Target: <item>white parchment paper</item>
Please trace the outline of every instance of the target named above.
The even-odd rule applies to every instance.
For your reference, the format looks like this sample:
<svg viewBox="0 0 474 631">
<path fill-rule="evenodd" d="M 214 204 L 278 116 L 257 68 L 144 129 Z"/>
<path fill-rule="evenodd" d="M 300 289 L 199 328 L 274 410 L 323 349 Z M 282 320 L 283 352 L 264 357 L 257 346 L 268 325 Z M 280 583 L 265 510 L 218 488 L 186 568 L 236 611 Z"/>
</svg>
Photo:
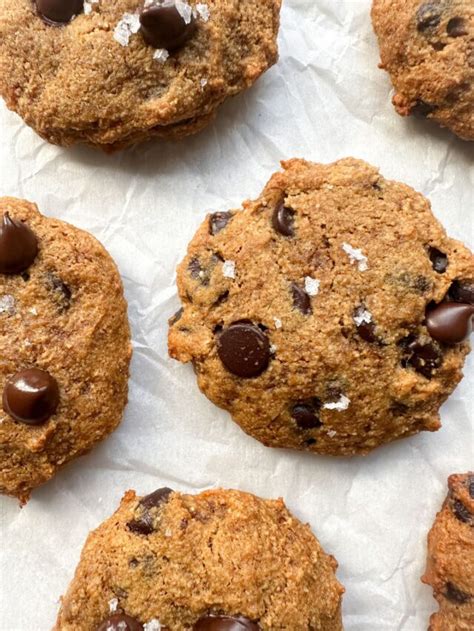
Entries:
<svg viewBox="0 0 474 631">
<path fill-rule="evenodd" d="M 281 60 L 253 89 L 224 105 L 217 119 L 204 133 L 178 144 L 150 144 L 110 157 L 86 148 L 65 150 L 46 144 L 1 105 L 0 110 L 0 194 L 18 196 L 37 202 L 41 210 L 92 232 L 105 244 L 121 269 L 128 298 L 134 345 L 129 404 L 121 427 L 89 455 L 73 463 L 35 494 L 24 510 L 12 499 L 1 498 L 0 628 L 4 631 L 47 631 L 54 622 L 59 599 L 73 575 L 86 535 L 115 509 L 124 490 L 132 487 L 142 494 L 164 485 L 195 493 L 212 486 L 234 487 L 269 497 L 282 496 L 297 516 L 310 523 L 326 550 L 339 559 L 338 577 L 345 586 L 344 619 L 346 631 L 421 631 L 427 628 L 429 615 L 435 608 L 430 589 L 420 583 L 425 561 L 427 532 L 443 499 L 447 475 L 473 467 L 472 397 L 468 390 L 474 362 L 468 360 L 465 378 L 442 410 L 443 428 L 438 433 L 422 435 L 380 448 L 367 458 L 337 459 L 267 449 L 248 436 L 199 392 L 191 369 L 167 358 L 167 319 L 176 309 L 175 268 L 206 212 L 239 207 L 244 198 L 255 197 L 283 158 L 299 157 L 326 162 L 352 154 L 380 166 L 384 176 L 406 182 L 430 197 L 435 213 L 452 236 L 472 243 L 473 146 L 427 122 L 399 118 L 391 107 L 389 77 L 377 68 L 379 56 L 369 17 L 370 0 L 284 0 L 280 40 Z"/>
</svg>

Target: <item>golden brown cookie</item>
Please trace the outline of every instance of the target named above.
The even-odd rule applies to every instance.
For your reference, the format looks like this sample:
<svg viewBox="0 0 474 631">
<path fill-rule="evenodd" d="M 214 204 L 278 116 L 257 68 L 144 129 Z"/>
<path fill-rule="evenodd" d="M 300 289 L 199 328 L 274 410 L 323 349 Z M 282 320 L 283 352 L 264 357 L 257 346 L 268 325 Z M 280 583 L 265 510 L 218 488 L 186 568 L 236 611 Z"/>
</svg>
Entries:
<svg viewBox="0 0 474 631">
<path fill-rule="evenodd" d="M 474 141 L 474 2 L 470 0 L 373 0 L 372 21 L 379 41 L 381 56 L 381 66 L 389 73 L 395 89 L 393 103 L 398 113 L 403 116 L 417 114 L 431 119 L 448 128 L 462 138 Z"/>
<path fill-rule="evenodd" d="M 290 514 L 282 500 L 264 500 L 247 493 L 231 490 L 210 490 L 195 496 L 178 493 L 165 488 L 141 498 L 128 490 L 115 514 L 89 535 L 73 580 L 62 602 L 55 631 L 207 631 L 342 631 L 341 598 L 344 590 L 335 578 L 336 560 L 325 553 L 309 528 Z"/>
<path fill-rule="evenodd" d="M 128 370 L 131 352 L 129 325 L 121 280 L 114 262 L 99 242 L 89 234 L 61 221 L 41 215 L 35 205 L 25 201 L 7 197 L 0 200 L 0 391 L 2 398 L 0 413 L 0 492 L 18 497 L 24 503 L 32 489 L 50 479 L 60 467 L 72 459 L 88 451 L 119 425 L 127 399 Z"/>
<path fill-rule="evenodd" d="M 281 0 L 213 0 L 202 2 L 179 0 L 0 0 L 0 92 L 10 109 L 15 111 L 47 141 L 62 145 L 86 143 L 108 150 L 115 150 L 153 137 L 179 138 L 199 131 L 212 120 L 219 105 L 226 99 L 251 86 L 277 59 L 277 38 Z"/>
<path fill-rule="evenodd" d="M 438 409 L 460 380 L 474 311 L 474 258 L 467 248 L 447 235 L 433 215 L 428 201 L 406 185 L 384 179 L 375 168 L 351 157 L 326 166 L 295 159 L 283 163 L 283 172 L 274 175 L 257 201 L 244 202 L 243 210 L 214 214 L 202 222 L 176 275 L 183 308 L 170 322 L 169 353 L 178 360 L 193 363 L 200 388 L 215 404 L 226 409 L 245 431 L 266 445 L 292 448 L 333 455 L 364 454 L 383 443 L 424 430 L 435 431 L 440 427 Z"/>
<path fill-rule="evenodd" d="M 431 616 L 430 631 L 472 631 L 474 627 L 474 471 L 464 474 L 451 475 L 448 480 L 449 493 L 428 536 L 428 556 L 426 572 L 422 580 L 433 587 L 435 597 L 439 604 L 440 610 Z"/>
</svg>

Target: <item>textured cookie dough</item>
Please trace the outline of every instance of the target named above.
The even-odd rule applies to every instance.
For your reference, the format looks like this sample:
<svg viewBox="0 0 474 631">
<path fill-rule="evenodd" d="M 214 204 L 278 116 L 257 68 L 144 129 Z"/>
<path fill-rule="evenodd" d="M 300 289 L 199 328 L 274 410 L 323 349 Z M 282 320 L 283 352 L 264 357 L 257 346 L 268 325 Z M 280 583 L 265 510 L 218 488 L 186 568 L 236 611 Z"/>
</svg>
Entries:
<svg viewBox="0 0 474 631">
<path fill-rule="evenodd" d="M 188 253 L 178 270 L 177 280 L 182 309 L 170 322 L 169 355 L 183 362 L 192 362 L 202 392 L 217 405 L 229 411 L 240 427 L 266 445 L 299 449 L 333 455 L 365 454 L 380 444 L 424 430 L 435 431 L 440 427 L 438 409 L 462 377 L 462 366 L 470 345 L 462 340 L 468 335 L 474 311 L 474 257 L 460 242 L 450 239 L 431 212 L 429 201 L 406 185 L 385 180 L 377 170 L 364 162 L 348 158 L 327 166 L 294 159 L 283 163 L 284 171 L 273 176 L 258 200 L 245 202 L 242 211 L 214 214 L 206 219 L 189 245 Z"/>
<path fill-rule="evenodd" d="M 277 38 L 281 0 L 209 0 L 204 3 L 177 2 L 184 16 L 194 8 L 194 29 L 187 40 L 175 50 L 156 49 L 145 41 L 138 16 L 143 6 L 142 0 L 100 0 L 84 2 L 84 12 L 61 26 L 53 26 L 41 19 L 33 0 L 0 0 L 0 92 L 10 109 L 15 111 L 47 141 L 66 146 L 80 142 L 115 150 L 153 137 L 178 138 L 197 132 L 209 123 L 224 100 L 251 86 L 277 59 Z"/>
<path fill-rule="evenodd" d="M 18 497 L 23 502 L 27 500 L 32 489 L 50 479 L 62 465 L 89 450 L 119 425 L 127 398 L 128 369 L 131 352 L 129 327 L 121 280 L 114 262 L 98 241 L 89 234 L 58 220 L 42 216 L 34 204 L 12 198 L 0 198 L 0 264 L 4 266 L 7 241 L 5 234 L 6 215 L 19 226 L 27 226 L 36 235 L 38 251 L 30 266 L 20 273 L 0 273 L 0 390 L 3 394 L 3 408 L 0 403 L 0 492 Z M 51 406 L 42 418 L 34 415 L 45 411 L 37 408 L 46 401 L 27 399 L 33 394 L 23 387 L 23 395 L 11 385 L 15 374 L 32 374 L 32 370 L 48 376 L 49 382 L 56 385 L 46 403 Z M 11 417 L 9 405 L 15 410 L 34 414 L 24 422 Z"/>
<path fill-rule="evenodd" d="M 467 140 L 474 140 L 474 1 L 467 0 L 373 0 L 372 21 L 379 41 L 381 56 L 381 65 L 390 75 L 395 91 L 393 103 L 400 116 L 415 114 L 427 117 L 450 129 L 459 136 Z"/>
<path fill-rule="evenodd" d="M 110 616 L 128 616 L 129 630 L 167 631 L 338 631 L 342 630 L 341 612 L 342 587 L 335 578 L 336 561 L 325 553 L 309 528 L 291 515 L 281 500 L 264 500 L 246 493 L 230 490 L 210 490 L 195 496 L 160 489 L 140 500 L 132 490 L 126 493 L 117 512 L 89 535 L 73 580 L 63 600 L 54 631 L 105 631 Z M 227 616 L 241 620 L 240 624 L 214 620 L 211 616 Z M 117 618 L 113 618 L 113 631 L 119 630 Z"/>
<path fill-rule="evenodd" d="M 472 631 L 474 627 L 474 471 L 466 474 L 451 475 L 448 480 L 449 493 L 428 536 L 428 558 L 426 572 L 422 580 L 433 587 L 435 597 L 439 604 L 439 611 L 431 616 L 429 631 Z"/>
</svg>

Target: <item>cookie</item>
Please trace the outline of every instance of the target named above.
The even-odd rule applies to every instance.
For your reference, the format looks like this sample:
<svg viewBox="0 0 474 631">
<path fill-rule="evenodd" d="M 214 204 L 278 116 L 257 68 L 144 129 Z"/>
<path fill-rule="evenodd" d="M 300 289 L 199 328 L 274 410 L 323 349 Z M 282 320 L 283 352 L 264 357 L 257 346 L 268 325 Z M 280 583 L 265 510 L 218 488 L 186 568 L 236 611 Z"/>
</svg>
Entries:
<svg viewBox="0 0 474 631">
<path fill-rule="evenodd" d="M 164 488 L 139 499 L 133 491 L 127 491 L 116 513 L 88 536 L 73 580 L 62 602 L 54 631 L 309 631 L 340 631 L 342 587 L 335 578 L 336 561 L 325 553 L 309 528 L 290 514 L 282 500 L 264 500 L 244 492 L 218 489 L 206 491 L 196 496 L 183 494 Z"/>
<path fill-rule="evenodd" d="M 18 113 L 38 134 L 51 143 L 68 146 L 77 143 L 85 143 L 111 151 L 155 137 L 177 139 L 200 131 L 212 120 L 223 101 L 251 86 L 277 59 L 277 38 L 281 0 L 211 0 L 204 2 L 180 0 L 12 0 L 0 0 L 0 92 L 9 108 Z"/>
<path fill-rule="evenodd" d="M 433 526 L 428 536 L 428 556 L 426 572 L 421 581 L 433 587 L 435 597 L 439 604 L 439 611 L 431 616 L 429 631 L 472 631 L 474 627 L 474 472 L 463 474 L 451 475 L 448 480 L 449 492 L 441 510 L 437 515 Z"/>
<path fill-rule="evenodd" d="M 385 180 L 374 167 L 356 159 L 344 159 L 328 166 L 294 159 L 283 163 L 283 172 L 273 176 L 258 200 L 244 203 L 243 210 L 218 213 L 206 218 L 189 245 L 187 256 L 178 268 L 177 280 L 182 309 L 170 322 L 169 354 L 182 362 L 192 362 L 202 392 L 217 405 L 229 411 L 241 428 L 264 444 L 334 455 L 364 454 L 383 443 L 424 430 L 435 431 L 440 427 L 438 409 L 460 380 L 474 311 L 474 257 L 461 243 L 448 238 L 422 195 L 402 184 Z"/>
<path fill-rule="evenodd" d="M 403 116 L 414 114 L 431 119 L 467 140 L 474 140 L 474 3 L 470 0 L 373 0 L 372 19 L 379 43 L 381 56 L 381 67 L 388 72 L 395 90 L 393 103 L 398 113 Z"/>
<path fill-rule="evenodd" d="M 128 370 L 131 352 L 129 325 L 121 280 L 114 262 L 98 241 L 89 234 L 61 221 L 42 216 L 34 204 L 12 198 L 0 198 L 0 391 L 2 399 L 0 413 L 0 493 L 16 496 L 24 503 L 34 488 L 50 479 L 65 463 L 89 450 L 119 425 L 127 398 Z"/>
</svg>

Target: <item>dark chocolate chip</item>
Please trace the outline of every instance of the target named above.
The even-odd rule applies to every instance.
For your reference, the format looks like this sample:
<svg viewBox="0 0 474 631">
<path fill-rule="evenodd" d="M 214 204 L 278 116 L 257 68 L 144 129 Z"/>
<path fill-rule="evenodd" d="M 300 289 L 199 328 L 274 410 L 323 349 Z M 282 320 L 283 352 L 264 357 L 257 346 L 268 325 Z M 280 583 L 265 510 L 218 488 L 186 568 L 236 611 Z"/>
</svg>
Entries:
<svg viewBox="0 0 474 631">
<path fill-rule="evenodd" d="M 195 18 L 190 14 L 188 23 L 183 17 L 177 8 L 174 1 L 166 0 L 155 0 L 150 3 L 148 1 L 142 9 L 140 16 L 141 31 L 146 42 L 154 48 L 172 51 L 182 47 L 190 38 L 195 30 L 196 24 Z"/>
<path fill-rule="evenodd" d="M 317 442 L 315 438 L 310 438 L 306 440 L 305 439 L 304 444 L 305 446 L 309 447 L 313 445 Z"/>
<path fill-rule="evenodd" d="M 461 281 L 455 280 L 452 284 L 449 290 L 448 295 L 451 301 L 468 304 L 474 305 L 474 281 Z"/>
<path fill-rule="evenodd" d="M 469 523 L 473 517 L 470 512 L 460 500 L 455 499 L 453 505 L 453 512 L 457 519 L 465 523 Z"/>
<path fill-rule="evenodd" d="M 183 308 L 180 308 L 168 321 L 169 326 L 172 326 L 178 322 L 181 318 L 183 314 L 184 310 Z"/>
<path fill-rule="evenodd" d="M 423 2 L 418 9 L 416 15 L 417 31 L 422 32 L 427 30 L 436 28 L 440 24 L 441 18 L 441 8 L 438 2 L 433 1 Z"/>
<path fill-rule="evenodd" d="M 201 618 L 194 624 L 193 629 L 195 631 L 259 631 L 259 625 L 246 617 L 238 616 L 237 617 L 221 615 L 208 615 Z"/>
<path fill-rule="evenodd" d="M 434 112 L 436 108 L 436 105 L 428 103 L 420 99 L 419 99 L 411 109 L 411 113 L 415 115 L 415 116 L 419 116 L 425 118 L 430 114 Z"/>
<path fill-rule="evenodd" d="M 433 371 L 441 366 L 443 358 L 440 348 L 435 343 L 423 342 L 411 336 L 399 344 L 405 347 L 407 355 L 402 365 L 411 367 L 428 379 L 432 377 Z"/>
<path fill-rule="evenodd" d="M 457 16 L 452 18 L 448 21 L 447 28 L 447 33 L 450 37 L 454 38 L 466 35 L 468 34 L 467 25 L 465 19 Z"/>
<path fill-rule="evenodd" d="M 38 245 L 36 236 L 30 228 L 22 222 L 11 218 L 8 212 L 3 215 L 3 217 L 0 227 L 0 273 L 5 274 L 19 274 L 25 270 L 32 264 L 36 257 L 38 252 Z"/>
<path fill-rule="evenodd" d="M 428 311 L 426 317 L 426 326 L 431 337 L 439 342 L 446 344 L 454 344 L 459 343 L 467 339 L 472 331 L 474 314 L 474 305 L 465 304 L 454 302 L 442 302 L 433 309 Z"/>
<path fill-rule="evenodd" d="M 128 529 L 136 534 L 147 535 L 151 534 L 154 530 L 153 518 L 150 512 L 150 508 L 157 508 L 166 502 L 173 491 L 169 488 L 165 487 L 157 490 L 141 499 L 139 505 L 143 512 L 139 517 L 128 522 L 127 525 Z"/>
<path fill-rule="evenodd" d="M 441 274 L 445 272 L 448 266 L 448 259 L 447 255 L 436 248 L 430 246 L 428 250 L 430 260 L 433 268 L 437 273 Z"/>
<path fill-rule="evenodd" d="M 40 425 L 47 421 L 55 412 L 59 403 L 59 390 L 57 382 L 48 372 L 35 368 L 18 371 L 6 384 L 3 393 L 3 408 L 5 412 L 17 421 L 30 425 Z"/>
<path fill-rule="evenodd" d="M 470 594 L 466 593 L 458 588 L 451 582 L 447 582 L 445 591 L 445 595 L 448 600 L 462 604 L 466 602 L 471 598 Z"/>
<path fill-rule="evenodd" d="M 132 617 L 123 613 L 117 613 L 110 616 L 99 625 L 97 631 L 143 631 L 144 627 L 139 621 Z"/>
<path fill-rule="evenodd" d="M 295 283 L 291 283 L 290 289 L 292 294 L 293 302 L 293 306 L 306 316 L 312 313 L 311 301 L 310 297 L 304 289 Z"/>
<path fill-rule="evenodd" d="M 217 212 L 210 215 L 209 223 L 210 231 L 211 235 L 215 235 L 222 231 L 227 225 L 233 216 L 233 212 Z"/>
<path fill-rule="evenodd" d="M 321 427 L 322 425 L 318 415 L 319 409 L 322 403 L 317 399 L 312 399 L 307 401 L 295 403 L 291 410 L 291 416 L 295 421 L 298 427 L 303 430 L 314 429 Z"/>
<path fill-rule="evenodd" d="M 69 23 L 73 17 L 83 12 L 84 6 L 84 0 L 36 0 L 36 4 L 38 12 L 40 15 L 47 23 L 55 25 L 60 25 Z"/>
<path fill-rule="evenodd" d="M 258 377 L 268 366 L 270 358 L 270 344 L 268 338 L 265 333 L 261 331 L 259 327 L 249 322 L 237 322 L 232 324 L 221 332 L 217 338 L 217 351 L 220 359 L 224 365 L 230 372 L 239 377 L 246 378 Z"/>
<path fill-rule="evenodd" d="M 199 279 L 201 274 L 203 270 L 202 269 L 199 260 L 196 258 L 192 258 L 188 265 L 188 270 L 192 278 L 197 279 Z"/>
<path fill-rule="evenodd" d="M 373 343 L 379 341 L 375 333 L 375 329 L 376 327 L 374 321 L 368 322 L 363 321 L 359 324 L 356 324 L 357 332 L 360 337 L 365 341 L 369 343 Z M 359 306 L 354 313 L 354 318 L 360 317 L 365 310 L 365 306 Z"/>
<path fill-rule="evenodd" d="M 294 222 L 295 210 L 285 206 L 282 200 L 276 207 L 272 216 L 272 225 L 275 231 L 276 231 L 284 236 L 290 237 L 294 236 Z"/>
<path fill-rule="evenodd" d="M 474 499 L 474 475 L 472 475 L 468 477 L 468 487 L 469 493 L 471 498 Z"/>
</svg>

